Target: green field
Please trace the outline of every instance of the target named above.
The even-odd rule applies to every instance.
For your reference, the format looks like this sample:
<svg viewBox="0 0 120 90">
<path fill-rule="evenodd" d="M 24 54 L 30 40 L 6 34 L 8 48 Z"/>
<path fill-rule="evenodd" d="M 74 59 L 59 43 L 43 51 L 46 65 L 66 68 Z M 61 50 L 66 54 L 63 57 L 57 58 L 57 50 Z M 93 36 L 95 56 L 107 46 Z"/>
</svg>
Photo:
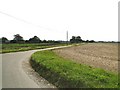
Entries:
<svg viewBox="0 0 120 90">
<path fill-rule="evenodd" d="M 66 87 L 73 88 L 83 88 L 81 87 L 90 88 L 117 88 L 118 86 L 118 75 L 114 73 L 106 71 L 102 69 L 97 68 L 93 68 L 89 66 L 81 64 L 78 64 L 72 61 L 65 59 L 64 58 L 57 55 L 57 54 L 50 50 L 51 51 L 42 51 L 34 53 L 31 58 L 30 62 L 33 68 L 43 77 L 51 83 L 58 87 L 59 88 L 68 88 Z"/>
<path fill-rule="evenodd" d="M 58 46 L 62 45 L 61 46 L 66 44 L 59 44 L 45 43 L 41 43 L 39 44 L 0 44 L 0 53 L 6 53 L 13 52 L 24 51 L 36 49 L 40 49 L 52 47 Z"/>
</svg>

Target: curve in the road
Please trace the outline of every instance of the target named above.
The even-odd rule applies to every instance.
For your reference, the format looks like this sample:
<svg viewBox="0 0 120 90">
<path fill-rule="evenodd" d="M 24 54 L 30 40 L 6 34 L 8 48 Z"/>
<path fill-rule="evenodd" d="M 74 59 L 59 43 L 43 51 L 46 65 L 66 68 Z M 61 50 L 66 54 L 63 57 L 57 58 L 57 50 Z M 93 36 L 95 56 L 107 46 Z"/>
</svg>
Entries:
<svg viewBox="0 0 120 90">
<path fill-rule="evenodd" d="M 50 88 L 55 86 L 51 86 L 53 85 L 46 83 L 48 84 L 44 83 L 41 79 L 41 83 L 40 81 L 39 84 L 35 82 L 36 81 L 31 78 L 35 76 L 33 74 L 30 79 L 30 76 L 27 74 L 26 74 L 28 70 L 26 72 L 26 69 L 24 70 L 22 64 L 23 66 L 23 62 L 28 62 L 29 60 L 29 59 L 34 52 L 39 51 L 54 49 L 69 47 L 71 46 L 60 46 L 62 47 L 58 47 L 43 49 L 35 50 L 20 52 L 12 53 L 2 54 L 2 88 Z M 28 68 L 29 67 L 24 67 L 24 68 Z M 35 74 L 34 71 L 33 73 Z"/>
</svg>

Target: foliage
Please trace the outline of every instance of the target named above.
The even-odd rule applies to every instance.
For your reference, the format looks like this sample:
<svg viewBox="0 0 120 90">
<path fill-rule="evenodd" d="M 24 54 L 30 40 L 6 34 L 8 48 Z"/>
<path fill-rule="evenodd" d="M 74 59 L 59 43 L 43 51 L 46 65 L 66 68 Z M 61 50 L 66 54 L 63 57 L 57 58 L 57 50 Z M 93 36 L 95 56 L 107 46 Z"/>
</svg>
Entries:
<svg viewBox="0 0 120 90">
<path fill-rule="evenodd" d="M 14 37 L 13 41 L 17 43 L 23 43 L 24 41 L 22 36 L 19 35 L 21 34 L 17 34 L 15 35 L 14 36 Z"/>
<path fill-rule="evenodd" d="M 76 36 L 72 36 L 72 39 L 70 39 L 71 44 L 72 43 L 78 43 L 82 42 L 82 40 L 80 36 L 74 37 Z"/>
<path fill-rule="evenodd" d="M 38 38 L 40 37 L 35 36 L 34 37 L 29 39 L 29 42 L 32 43 L 40 43 L 42 41 Z"/>
<path fill-rule="evenodd" d="M 0 37 L 0 43 L 8 43 L 9 42 L 7 38 L 6 37 L 2 37 L 1 39 Z"/>
</svg>

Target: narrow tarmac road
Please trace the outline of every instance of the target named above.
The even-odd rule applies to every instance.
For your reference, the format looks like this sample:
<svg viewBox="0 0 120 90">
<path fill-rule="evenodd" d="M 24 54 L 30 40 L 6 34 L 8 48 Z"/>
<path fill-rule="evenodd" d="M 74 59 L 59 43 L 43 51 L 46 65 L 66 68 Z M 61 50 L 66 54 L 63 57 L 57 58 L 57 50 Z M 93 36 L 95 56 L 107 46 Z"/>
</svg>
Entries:
<svg viewBox="0 0 120 90">
<path fill-rule="evenodd" d="M 42 83 L 38 85 L 35 81 L 30 78 L 23 69 L 22 65 L 22 61 L 23 62 L 27 60 L 29 60 L 30 57 L 34 52 L 39 51 L 54 49 L 61 48 L 70 47 L 68 46 L 62 46 L 60 47 L 56 47 L 44 49 L 34 50 L 26 51 L 22 52 L 10 53 L 2 54 L 2 88 L 50 88 L 50 86 L 41 82 Z"/>
</svg>

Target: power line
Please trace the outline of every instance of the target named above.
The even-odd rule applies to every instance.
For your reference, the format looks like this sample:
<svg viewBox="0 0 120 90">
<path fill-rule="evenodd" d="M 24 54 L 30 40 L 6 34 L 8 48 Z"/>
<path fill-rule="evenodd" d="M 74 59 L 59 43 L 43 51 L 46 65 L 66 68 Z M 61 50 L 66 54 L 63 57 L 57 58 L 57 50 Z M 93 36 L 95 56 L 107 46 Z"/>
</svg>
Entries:
<svg viewBox="0 0 120 90">
<path fill-rule="evenodd" d="M 33 23 L 27 21 L 23 19 L 19 18 L 7 13 L 5 13 L 1 11 L 0 12 L 0 13 L 7 16 L 17 20 L 31 25 L 36 27 L 41 28 L 48 30 L 54 30 L 52 29 L 43 27 L 39 25 L 37 25 Z"/>
<path fill-rule="evenodd" d="M 0 13 L 12 18 L 17 19 L 15 20 L 21 21 L 28 24 L 33 24 L 27 21 L 14 16 L 3 12 L 1 10 Z"/>
<path fill-rule="evenodd" d="M 41 28 L 48 30 L 52 30 L 53 32 L 53 30 L 57 32 L 59 32 L 55 30 L 50 28 L 43 27 L 39 25 L 37 25 L 31 22 L 25 20 L 12 15 L 4 12 L 0 11 L 0 14 L 2 14 L 12 18 L 19 21 L 24 23 L 29 24 L 36 27 Z M 67 32 L 67 43 L 68 41 L 68 30 Z"/>
</svg>

